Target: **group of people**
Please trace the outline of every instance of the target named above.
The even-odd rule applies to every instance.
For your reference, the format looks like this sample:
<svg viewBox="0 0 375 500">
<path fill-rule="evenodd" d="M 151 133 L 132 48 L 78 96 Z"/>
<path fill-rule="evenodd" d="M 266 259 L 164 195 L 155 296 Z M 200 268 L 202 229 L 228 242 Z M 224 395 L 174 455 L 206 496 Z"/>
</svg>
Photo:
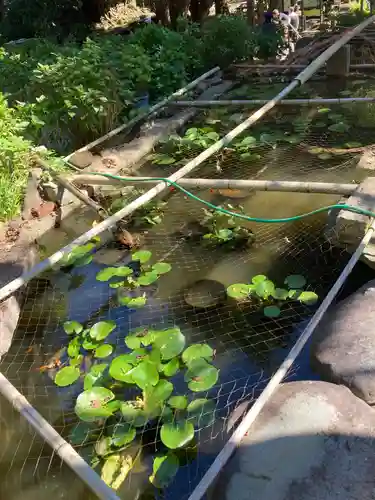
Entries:
<svg viewBox="0 0 375 500">
<path fill-rule="evenodd" d="M 264 24 L 271 26 L 276 30 L 280 31 L 285 42 L 291 52 L 294 52 L 294 48 L 296 42 L 300 36 L 298 32 L 300 21 L 300 9 L 298 4 L 294 5 L 296 6 L 291 6 L 287 12 L 279 12 L 279 10 L 275 9 L 270 13 L 269 12 L 265 13 L 265 19 Z"/>
</svg>

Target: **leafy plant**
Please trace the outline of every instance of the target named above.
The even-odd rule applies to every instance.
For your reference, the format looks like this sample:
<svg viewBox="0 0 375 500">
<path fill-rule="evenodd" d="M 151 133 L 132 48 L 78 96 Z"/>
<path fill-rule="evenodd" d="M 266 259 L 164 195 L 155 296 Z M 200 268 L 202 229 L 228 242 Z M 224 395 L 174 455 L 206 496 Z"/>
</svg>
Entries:
<svg viewBox="0 0 375 500">
<path fill-rule="evenodd" d="M 210 244 L 217 245 L 227 245 L 231 247 L 248 244 L 254 241 L 254 235 L 252 231 L 236 224 L 235 218 L 218 210 L 211 210 L 203 209 L 206 216 L 203 225 L 206 232 L 203 236 L 203 239 Z M 232 211 L 238 210 L 241 213 L 243 213 L 243 206 L 234 207 L 228 203 L 225 208 Z"/>
<path fill-rule="evenodd" d="M 162 222 L 165 212 L 166 202 L 159 200 L 153 200 L 138 209 L 133 213 L 131 219 L 127 222 L 134 227 L 140 227 L 145 225 L 152 226 L 160 224 Z M 126 198 L 121 197 L 113 202 L 110 207 L 110 213 L 114 213 L 118 211 L 124 207 L 128 202 Z M 143 193 L 142 191 L 140 195 Z"/>
<path fill-rule="evenodd" d="M 212 425 L 216 406 L 212 400 L 204 398 L 193 398 L 195 393 L 205 392 L 214 386 L 218 380 L 219 370 L 212 364 L 214 352 L 208 344 L 194 344 L 186 348 L 186 338 L 177 326 L 159 330 L 147 327 L 142 327 L 130 332 L 125 338 L 125 343 L 129 349 L 128 353 L 114 357 L 110 363 L 94 363 L 87 373 L 82 373 L 80 360 L 85 351 L 96 352 L 109 344 L 103 343 L 116 327 L 115 321 L 100 321 L 88 329 L 76 321 L 66 321 L 63 329 L 72 339 L 68 345 L 69 364 L 58 371 L 54 382 L 61 387 L 72 385 L 84 374 L 84 390 L 76 397 L 75 412 L 82 422 L 80 435 L 76 427 L 73 440 L 85 443 L 88 436 L 95 437 L 93 465 L 102 464 L 101 475 L 104 481 L 115 489 L 119 488 L 136 461 L 131 455 L 129 446 L 138 438 L 140 429 L 150 427 L 156 420 L 160 421 L 160 441 L 167 450 L 178 450 L 186 447 L 193 441 L 196 427 Z M 149 479 L 156 488 L 163 488 L 172 480 L 179 467 L 178 457 L 171 451 L 164 452 L 161 447 L 154 458 L 153 472 Z M 183 372 L 185 382 L 193 397 L 174 394 L 175 388 L 171 378 L 179 371 Z M 145 261 L 145 254 L 140 254 L 139 259 Z M 95 431 L 104 425 L 104 429 L 100 433 Z"/>
<path fill-rule="evenodd" d="M 318 301 L 318 296 L 315 292 L 302 290 L 306 287 L 306 280 L 304 276 L 300 275 L 290 275 L 285 278 L 284 282 L 285 288 L 277 288 L 273 282 L 264 275 L 257 275 L 252 278 L 251 284 L 238 283 L 230 285 L 227 289 L 227 295 L 237 301 L 241 302 L 254 299 L 264 306 L 263 312 L 266 317 L 273 318 L 278 317 L 281 313 L 282 304 L 287 301 L 298 301 L 303 304 L 312 305 Z"/>
<path fill-rule="evenodd" d="M 118 289 L 118 300 L 120 305 L 124 305 L 130 308 L 140 308 L 147 304 L 147 298 L 146 293 L 141 289 L 155 283 L 164 274 L 168 273 L 171 269 L 171 265 L 164 262 L 156 262 L 154 265 L 149 263 L 152 253 L 146 250 L 141 250 L 132 254 L 132 259 L 136 266 L 135 270 L 131 267 L 127 266 L 111 267 L 107 267 L 98 272 L 95 278 L 99 281 L 109 281 L 116 277 L 118 279 L 109 283 L 110 288 Z"/>
</svg>

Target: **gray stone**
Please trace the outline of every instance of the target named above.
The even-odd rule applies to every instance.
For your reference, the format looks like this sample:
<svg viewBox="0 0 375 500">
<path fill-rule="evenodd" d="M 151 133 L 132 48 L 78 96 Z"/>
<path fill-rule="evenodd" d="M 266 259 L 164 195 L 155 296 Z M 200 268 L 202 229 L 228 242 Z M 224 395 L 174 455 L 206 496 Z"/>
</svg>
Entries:
<svg viewBox="0 0 375 500">
<path fill-rule="evenodd" d="M 375 404 L 375 331 L 374 327 L 375 307 L 375 281 L 371 281 L 356 292 L 332 308 L 325 317 L 315 333 L 313 338 L 312 349 L 312 364 L 314 369 L 326 380 L 346 385 L 358 396 L 371 405 Z"/>
<path fill-rule="evenodd" d="M 330 76 L 345 77 L 349 75 L 350 69 L 350 45 L 345 45 L 338 50 L 330 57 L 326 64 L 326 74 Z"/>
<path fill-rule="evenodd" d="M 76 152 L 69 158 L 69 162 L 78 168 L 83 169 L 91 165 L 94 159 L 94 155 L 89 151 L 84 151 L 80 152 Z"/>
<path fill-rule="evenodd" d="M 235 454 L 220 475 L 209 496 L 213 500 L 309 500 L 375 500 L 375 476 L 373 472 L 375 465 L 375 411 L 351 393 L 347 388 L 324 382 L 305 381 L 282 384 L 263 410 L 251 429 L 244 438 Z"/>
<path fill-rule="evenodd" d="M 358 163 L 356 166 L 357 169 L 372 171 L 374 171 L 375 169 L 375 154 L 373 150 L 367 150 L 362 153 Z"/>
</svg>

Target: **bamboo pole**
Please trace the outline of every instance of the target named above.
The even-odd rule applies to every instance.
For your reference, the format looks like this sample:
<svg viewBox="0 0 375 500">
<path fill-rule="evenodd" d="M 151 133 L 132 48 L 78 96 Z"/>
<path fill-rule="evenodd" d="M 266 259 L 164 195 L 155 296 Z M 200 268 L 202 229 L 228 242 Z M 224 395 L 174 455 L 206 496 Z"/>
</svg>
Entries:
<svg viewBox="0 0 375 500">
<path fill-rule="evenodd" d="M 148 111 L 137 116 L 126 123 L 112 130 L 103 136 L 95 140 L 70 154 L 63 159 L 67 162 L 74 154 L 88 151 L 109 139 L 121 133 L 131 129 L 136 125 L 145 119 L 151 117 L 172 100 L 183 95 L 183 94 L 196 87 L 199 83 L 220 71 L 218 66 L 208 71 L 197 78 L 184 87 L 176 91 L 166 98 L 152 106 Z"/>
<path fill-rule="evenodd" d="M 242 180 L 220 179 L 182 178 L 177 182 L 182 186 L 188 188 L 197 188 L 206 189 L 210 188 L 219 189 L 227 189 L 257 191 L 288 192 L 352 195 L 358 187 L 358 184 L 327 183 L 321 182 L 276 181 L 268 180 Z M 83 185 L 122 185 L 127 184 L 144 185 L 156 184 L 160 181 L 150 177 L 130 177 L 125 181 L 118 180 L 98 175 L 83 174 L 71 176 L 70 180 L 75 183 Z"/>
<path fill-rule="evenodd" d="M 120 500 L 116 494 L 99 476 L 73 448 L 70 444 L 65 441 L 61 436 L 35 409 L 28 401 L 9 381 L 4 375 L 0 373 L 0 392 L 13 406 L 45 440 L 60 457 L 96 495 L 101 500 Z"/>
<path fill-rule="evenodd" d="M 269 101 L 264 99 L 262 100 L 219 100 L 215 101 L 211 100 L 193 101 L 175 101 L 170 103 L 170 105 L 178 107 L 209 107 L 234 106 L 247 106 L 264 105 Z M 360 103 L 368 103 L 375 102 L 375 98 L 371 97 L 349 97 L 347 98 L 332 98 L 292 99 L 283 100 L 277 103 L 280 105 L 306 105 L 310 104 L 314 105 L 329 104 L 343 104 L 359 102 Z"/>
</svg>

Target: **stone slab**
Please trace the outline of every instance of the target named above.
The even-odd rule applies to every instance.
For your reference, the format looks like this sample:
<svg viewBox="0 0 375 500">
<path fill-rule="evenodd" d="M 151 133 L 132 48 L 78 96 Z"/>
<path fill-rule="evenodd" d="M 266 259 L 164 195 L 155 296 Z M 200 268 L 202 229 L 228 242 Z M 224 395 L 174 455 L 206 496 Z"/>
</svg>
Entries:
<svg viewBox="0 0 375 500">
<path fill-rule="evenodd" d="M 209 493 L 209 500 L 375 500 L 375 476 L 373 472 L 375 467 L 375 411 L 351 393 L 347 388 L 324 382 L 303 381 L 282 384 L 263 410 L 239 446 L 235 454 L 220 475 L 216 484 Z"/>
<path fill-rule="evenodd" d="M 326 64 L 326 76 L 347 77 L 350 72 L 350 61 L 351 49 L 350 45 L 344 45 L 334 54 L 330 57 Z"/>
</svg>

